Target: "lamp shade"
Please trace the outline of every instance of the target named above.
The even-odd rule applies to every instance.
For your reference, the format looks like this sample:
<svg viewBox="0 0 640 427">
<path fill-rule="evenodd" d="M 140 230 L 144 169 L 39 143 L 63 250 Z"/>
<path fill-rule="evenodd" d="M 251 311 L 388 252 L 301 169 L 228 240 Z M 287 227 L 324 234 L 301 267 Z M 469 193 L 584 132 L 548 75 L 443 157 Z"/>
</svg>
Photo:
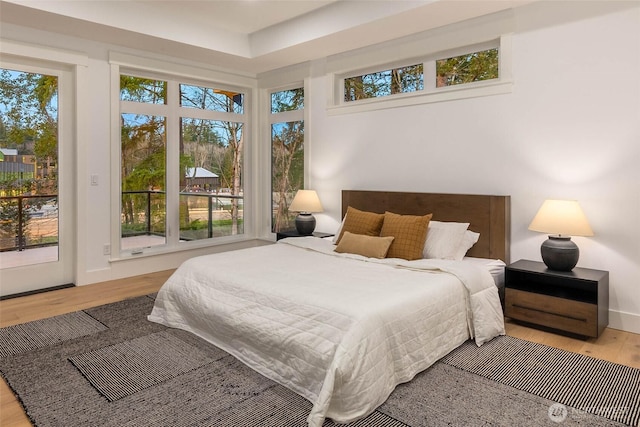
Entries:
<svg viewBox="0 0 640 427">
<path fill-rule="evenodd" d="M 546 200 L 540 208 L 530 225 L 529 230 L 541 232 L 550 234 L 548 239 L 541 244 L 541 253 L 543 261 L 549 269 L 560 271 L 571 271 L 577 263 L 579 258 L 579 249 L 575 243 L 571 241 L 571 236 L 593 236 L 593 232 L 584 214 L 577 201 L 565 200 Z"/>
<path fill-rule="evenodd" d="M 317 195 L 316 191 L 312 190 L 298 190 L 294 198 L 289 207 L 289 211 L 296 212 L 311 213 L 318 212 L 322 212 L 323 208 Z"/>
<path fill-rule="evenodd" d="M 593 232 L 578 202 L 574 200 L 546 200 L 540 208 L 529 226 L 529 230 L 551 234 L 571 236 L 593 236 Z"/>
</svg>

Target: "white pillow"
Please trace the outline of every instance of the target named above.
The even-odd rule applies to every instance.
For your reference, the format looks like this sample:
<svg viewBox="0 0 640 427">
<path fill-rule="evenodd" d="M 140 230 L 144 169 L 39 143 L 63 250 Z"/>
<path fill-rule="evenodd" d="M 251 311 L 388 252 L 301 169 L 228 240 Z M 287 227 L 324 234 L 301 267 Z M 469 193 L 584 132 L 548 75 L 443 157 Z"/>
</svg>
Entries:
<svg viewBox="0 0 640 427">
<path fill-rule="evenodd" d="M 340 235 L 346 219 L 346 212 L 345 215 L 342 220 L 337 230 L 334 235 L 332 242 L 337 245 L 337 241 Z"/>
<path fill-rule="evenodd" d="M 461 243 L 456 252 L 454 259 L 457 260 L 462 260 L 465 256 L 468 250 L 478 241 L 480 234 L 469 230 L 466 230 L 463 238 Z"/>
<path fill-rule="evenodd" d="M 423 258 L 449 259 L 452 260 L 461 260 L 462 256 L 457 258 L 458 252 L 470 223 L 445 222 L 435 221 L 429 221 L 428 231 L 423 252 Z"/>
</svg>

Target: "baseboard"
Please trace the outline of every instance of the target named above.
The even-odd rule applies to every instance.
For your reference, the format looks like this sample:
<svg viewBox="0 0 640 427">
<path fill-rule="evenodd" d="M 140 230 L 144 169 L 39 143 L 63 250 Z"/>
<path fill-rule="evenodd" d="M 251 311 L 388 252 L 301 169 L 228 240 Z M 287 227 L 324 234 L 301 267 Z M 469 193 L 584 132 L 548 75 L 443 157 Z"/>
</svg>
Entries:
<svg viewBox="0 0 640 427">
<path fill-rule="evenodd" d="M 46 288 L 29 291 L 6 295 L 0 297 L 0 301 L 3 300 L 20 297 L 37 294 L 55 290 L 68 288 L 76 286 L 72 283 L 68 283 L 70 284 L 65 284 Z"/>
<path fill-rule="evenodd" d="M 640 334 L 640 315 L 636 314 L 619 311 L 609 310 L 609 323 L 608 327 L 611 328 L 633 333 Z"/>
<path fill-rule="evenodd" d="M 177 268 L 186 260 L 196 256 L 213 254 L 214 253 L 265 245 L 274 243 L 258 239 L 249 239 L 240 241 L 221 244 L 213 246 L 207 246 L 164 253 L 148 254 L 118 258 L 114 255 L 110 260 L 108 266 L 84 271 L 80 270 L 77 274 L 76 279 L 76 285 L 81 286 L 113 280 L 136 276 L 165 270 Z"/>
</svg>

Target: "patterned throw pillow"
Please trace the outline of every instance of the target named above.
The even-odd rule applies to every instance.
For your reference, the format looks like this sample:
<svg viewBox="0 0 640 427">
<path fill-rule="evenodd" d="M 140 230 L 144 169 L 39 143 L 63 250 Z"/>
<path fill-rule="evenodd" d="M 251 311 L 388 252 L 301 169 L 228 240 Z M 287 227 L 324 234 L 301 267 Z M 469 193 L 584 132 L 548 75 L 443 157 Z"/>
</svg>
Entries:
<svg viewBox="0 0 640 427">
<path fill-rule="evenodd" d="M 394 240 L 391 245 L 387 254 L 387 258 L 400 258 L 408 260 L 422 259 L 423 251 L 427 234 L 429 221 L 431 221 L 432 213 L 424 216 L 404 215 L 400 215 L 389 212 L 385 212 L 383 225 L 380 234 L 381 237 L 393 236 Z"/>
<path fill-rule="evenodd" d="M 361 211 L 350 206 L 349 206 L 346 213 L 344 223 L 336 244 L 339 244 L 346 230 L 347 231 L 354 234 L 362 234 L 370 236 L 379 236 L 385 215 L 371 212 Z"/>
</svg>

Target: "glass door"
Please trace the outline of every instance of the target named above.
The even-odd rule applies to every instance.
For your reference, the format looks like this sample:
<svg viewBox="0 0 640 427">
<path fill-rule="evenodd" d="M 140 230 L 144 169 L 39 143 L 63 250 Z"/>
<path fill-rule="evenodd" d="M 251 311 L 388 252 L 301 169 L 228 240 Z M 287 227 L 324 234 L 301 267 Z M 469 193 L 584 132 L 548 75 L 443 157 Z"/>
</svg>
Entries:
<svg viewBox="0 0 640 427">
<path fill-rule="evenodd" d="M 0 293 L 2 297 L 73 283 L 73 224 L 70 220 L 73 210 L 72 155 L 73 133 L 70 124 L 73 108 L 72 75 L 70 71 L 45 68 L 22 63 L 17 64 L 3 61 L 0 70 L 0 176 Z"/>
</svg>

